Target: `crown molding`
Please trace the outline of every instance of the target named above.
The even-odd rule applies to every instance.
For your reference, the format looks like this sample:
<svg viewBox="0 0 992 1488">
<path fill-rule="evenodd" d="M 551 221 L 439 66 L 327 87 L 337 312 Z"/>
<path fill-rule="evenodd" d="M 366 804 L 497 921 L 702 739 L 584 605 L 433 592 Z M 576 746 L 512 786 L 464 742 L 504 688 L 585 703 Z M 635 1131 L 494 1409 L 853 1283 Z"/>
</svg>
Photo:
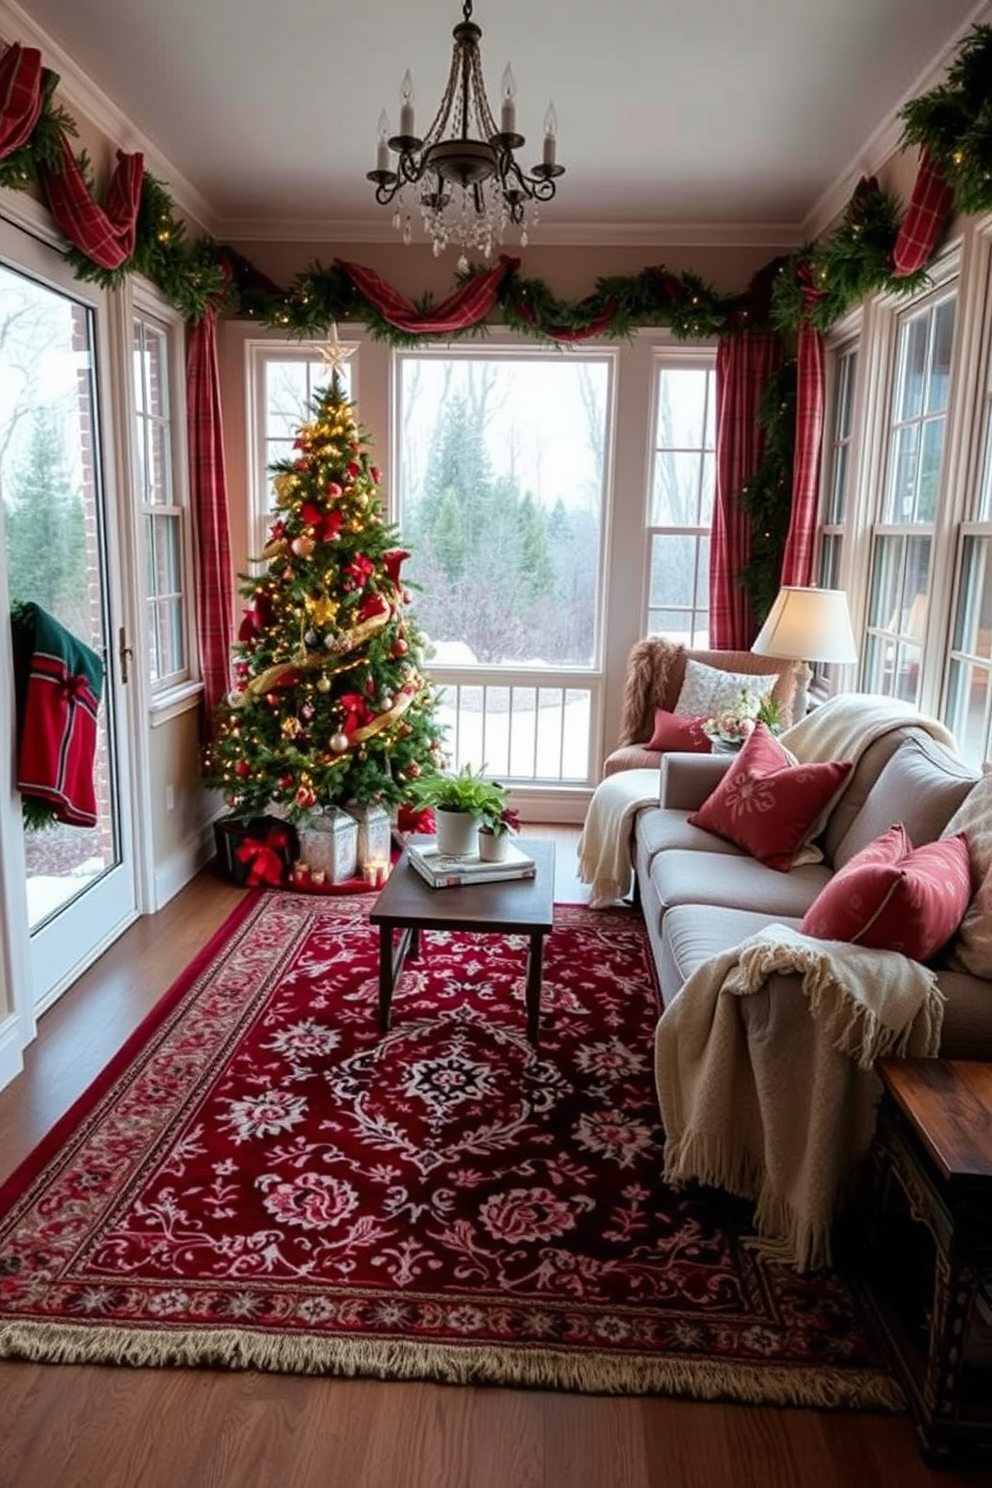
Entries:
<svg viewBox="0 0 992 1488">
<path fill-rule="evenodd" d="M 140 151 L 155 177 L 167 184 L 170 195 L 181 213 L 192 218 L 203 231 L 215 236 L 215 213 L 201 193 L 188 181 L 134 125 L 78 64 L 12 0 L 0 0 L 0 31 L 10 44 L 15 41 L 41 50 L 43 63 L 59 75 L 58 95 L 71 112 L 77 111 L 98 129 L 115 147 L 130 153 Z"/>
<path fill-rule="evenodd" d="M 880 124 L 845 169 L 818 199 L 801 224 L 803 242 L 807 242 L 827 231 L 843 212 L 849 202 L 857 181 L 863 176 L 875 175 L 900 152 L 902 135 L 901 110 L 907 102 L 931 88 L 940 81 L 965 35 L 992 12 L 991 0 L 978 0 L 973 9 L 937 55 L 929 62 L 892 111 Z"/>
<path fill-rule="evenodd" d="M 685 222 L 631 223 L 575 222 L 551 224 L 544 220 L 531 230 L 530 247 L 642 247 L 679 246 L 774 247 L 790 251 L 802 241 L 797 223 L 701 223 Z M 217 235 L 226 242 L 291 242 L 303 244 L 399 243 L 400 239 L 387 218 L 371 220 L 294 220 L 281 218 L 229 218 L 219 222 Z M 518 245 L 508 240 L 501 247 L 511 254 Z"/>
</svg>

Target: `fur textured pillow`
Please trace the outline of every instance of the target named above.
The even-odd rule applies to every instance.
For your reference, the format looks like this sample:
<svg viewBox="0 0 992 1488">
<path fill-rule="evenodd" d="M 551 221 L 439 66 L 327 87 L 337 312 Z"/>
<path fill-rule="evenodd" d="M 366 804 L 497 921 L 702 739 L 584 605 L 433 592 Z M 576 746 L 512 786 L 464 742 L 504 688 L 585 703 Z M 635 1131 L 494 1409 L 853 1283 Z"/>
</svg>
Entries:
<svg viewBox="0 0 992 1488">
<path fill-rule="evenodd" d="M 970 900 L 970 865 L 966 840 L 960 833 L 914 849 L 904 825 L 898 822 L 858 853 L 824 887 L 801 921 L 800 932 L 820 939 L 835 940 L 900 952 L 920 962 L 931 959 L 957 930 Z"/>
<path fill-rule="evenodd" d="M 832 761 L 795 764 L 764 723 L 758 722 L 720 783 L 698 810 L 688 817 L 689 822 L 735 843 L 767 866 L 780 871 L 787 871 L 828 803 L 839 790 L 852 769 L 851 761 Z"/>
<path fill-rule="evenodd" d="M 767 698 L 780 678 L 778 672 L 766 674 L 758 673 L 753 674 L 722 671 L 690 658 L 685 662 L 685 676 L 674 711 L 677 715 L 707 718 L 739 702 L 742 691 L 759 700 Z"/>
</svg>

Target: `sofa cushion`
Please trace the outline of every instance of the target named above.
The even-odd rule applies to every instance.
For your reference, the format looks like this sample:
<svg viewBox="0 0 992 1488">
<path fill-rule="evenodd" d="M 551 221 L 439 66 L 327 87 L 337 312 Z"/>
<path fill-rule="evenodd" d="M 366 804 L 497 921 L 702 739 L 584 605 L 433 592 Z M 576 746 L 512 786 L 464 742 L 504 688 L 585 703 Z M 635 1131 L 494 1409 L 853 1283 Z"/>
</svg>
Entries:
<svg viewBox="0 0 992 1488">
<path fill-rule="evenodd" d="M 732 840 L 769 867 L 783 872 L 789 869 L 797 852 L 832 798 L 836 795 L 853 767 L 849 761 L 829 761 L 792 765 L 789 756 L 764 723 L 758 723 L 717 788 L 689 819 L 690 823 Z"/>
<path fill-rule="evenodd" d="M 668 1005 L 690 975 L 702 964 L 748 938 L 767 929 L 770 921 L 766 913 L 719 906 L 705 909 L 690 905 L 683 905 L 671 909 L 665 916 L 659 968 L 659 973 L 664 1003 Z M 784 917 L 777 922 L 798 929 L 798 919 Z"/>
<path fill-rule="evenodd" d="M 674 849 L 729 856 L 744 857 L 749 856 L 731 842 L 690 824 L 688 818 L 689 812 L 667 809 L 647 808 L 638 815 L 635 831 L 638 845 L 645 853 L 648 861 L 660 852 Z"/>
<path fill-rule="evenodd" d="M 768 921 L 781 916 L 802 918 L 830 878 L 830 870 L 821 864 L 804 865 L 786 873 L 768 868 L 748 854 L 715 854 L 674 848 L 657 853 L 650 865 L 649 881 L 663 909 L 682 904 L 705 906 L 732 905 L 740 909 L 762 911 Z"/>
<path fill-rule="evenodd" d="M 685 664 L 685 675 L 674 711 L 677 715 L 707 718 L 738 703 L 743 691 L 759 700 L 769 696 L 779 679 L 779 672 L 751 673 L 725 671 L 689 658 Z"/>
<path fill-rule="evenodd" d="M 658 708 L 655 712 L 655 720 L 653 734 L 646 747 L 650 750 L 702 753 L 711 752 L 710 740 L 702 728 L 706 716 L 687 715 L 683 716 Z"/>
<path fill-rule="evenodd" d="M 843 941 L 881 949 L 896 950 L 916 960 L 928 961 L 948 942 L 960 923 L 970 899 L 970 867 L 966 842 L 962 834 L 915 848 L 903 825 L 896 823 L 836 872 L 805 915 L 799 928 L 802 933 L 822 939 Z"/>
<path fill-rule="evenodd" d="M 965 763 L 928 735 L 920 731 L 907 732 L 882 766 L 843 838 L 826 847 L 834 868 L 841 868 L 895 823 L 902 822 L 912 842 L 919 846 L 937 839 L 954 813 L 975 786 L 976 777 Z"/>
<path fill-rule="evenodd" d="M 945 836 L 963 832 L 967 841 L 975 892 L 960 927 L 950 955 L 951 965 L 983 977 L 992 978 L 992 775 L 987 775 L 978 781 L 947 823 Z"/>
</svg>

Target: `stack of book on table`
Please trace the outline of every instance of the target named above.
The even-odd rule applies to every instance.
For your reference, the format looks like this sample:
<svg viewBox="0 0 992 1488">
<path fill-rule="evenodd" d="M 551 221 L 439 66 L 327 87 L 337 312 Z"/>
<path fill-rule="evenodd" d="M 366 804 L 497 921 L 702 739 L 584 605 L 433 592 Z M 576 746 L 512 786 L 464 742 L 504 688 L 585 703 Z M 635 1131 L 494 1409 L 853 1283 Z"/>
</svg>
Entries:
<svg viewBox="0 0 992 1488">
<path fill-rule="evenodd" d="M 453 857 L 440 853 L 433 843 L 409 843 L 407 847 L 408 863 L 431 886 L 437 888 L 472 885 L 531 878 L 536 874 L 536 863 L 514 844 L 508 845 L 503 859 L 495 862 L 481 859 L 477 853 L 466 856 Z"/>
</svg>

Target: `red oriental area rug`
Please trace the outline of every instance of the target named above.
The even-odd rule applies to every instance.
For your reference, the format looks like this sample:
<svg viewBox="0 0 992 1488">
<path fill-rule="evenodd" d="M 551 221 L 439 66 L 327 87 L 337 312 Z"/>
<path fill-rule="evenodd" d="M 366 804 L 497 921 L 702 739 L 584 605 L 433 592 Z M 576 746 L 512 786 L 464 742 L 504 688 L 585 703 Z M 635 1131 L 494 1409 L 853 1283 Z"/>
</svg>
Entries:
<svg viewBox="0 0 992 1488">
<path fill-rule="evenodd" d="M 367 924 L 368 899 L 252 894 L 94 1086 L 0 1193 L 0 1354 L 44 1361 L 249 1368 L 768 1402 L 899 1409 L 903 1406 L 854 1289 L 836 1272 L 800 1276 L 747 1245 L 749 1206 L 710 1190 L 666 1188 L 652 1063 L 657 998 L 645 931 L 636 913 L 558 906 L 547 948 L 540 1048 L 525 1038 L 524 937 L 431 932 L 395 990 L 392 1032 L 377 1035 L 377 932 Z"/>
</svg>

